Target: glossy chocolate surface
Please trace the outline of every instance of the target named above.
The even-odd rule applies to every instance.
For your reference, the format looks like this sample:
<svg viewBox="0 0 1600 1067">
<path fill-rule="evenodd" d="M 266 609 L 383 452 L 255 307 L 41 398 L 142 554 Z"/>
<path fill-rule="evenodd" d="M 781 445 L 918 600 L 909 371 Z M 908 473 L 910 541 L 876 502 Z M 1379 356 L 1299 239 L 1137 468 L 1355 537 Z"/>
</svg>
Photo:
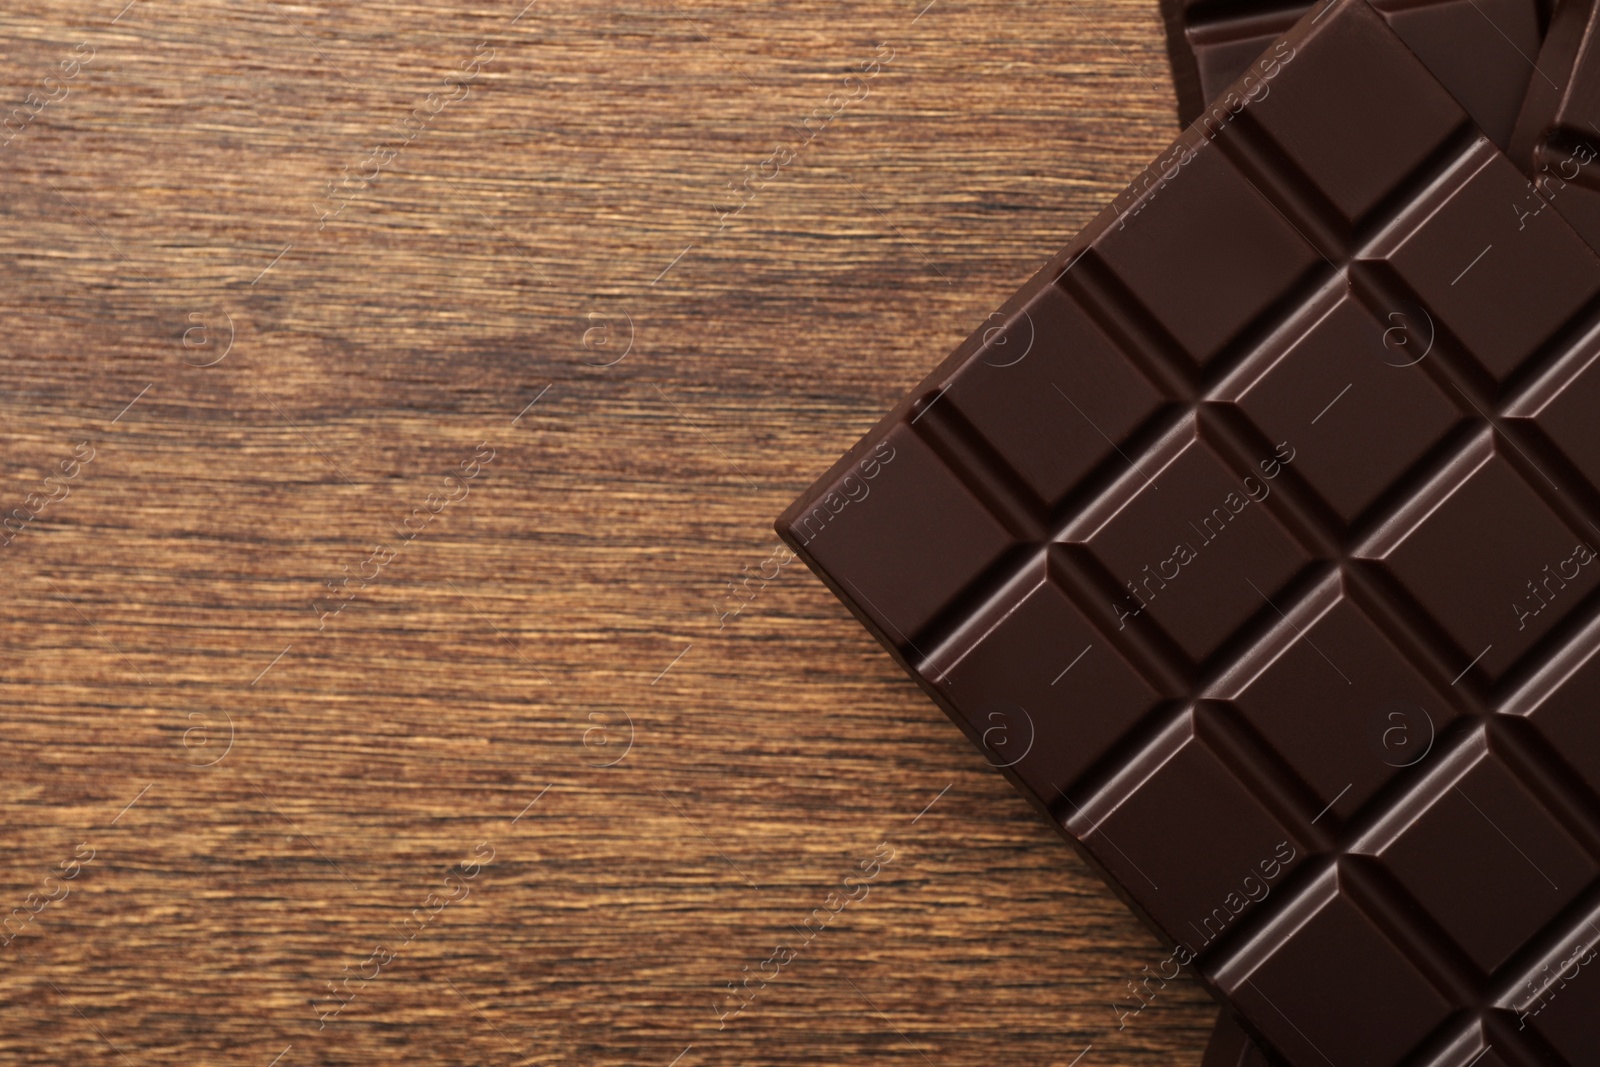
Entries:
<svg viewBox="0 0 1600 1067">
<path fill-rule="evenodd" d="M 1529 91 L 1545 25 L 1549 21 L 1548 0 L 1438 0 L 1421 4 L 1404 0 L 1381 0 L 1373 6 L 1467 111 L 1476 124 L 1498 145 L 1508 146 L 1524 95 Z M 1279 0 L 1161 0 L 1181 123 L 1192 123 L 1252 66 L 1272 42 L 1315 5 L 1299 2 L 1283 3 Z"/>
<path fill-rule="evenodd" d="M 1296 1065 L 1594 1064 L 1600 1044 L 1600 744 L 1600 450 L 1591 413 L 1600 378 L 1600 261 L 1555 211 L 1521 217 L 1509 208 L 1528 184 L 1365 0 L 1339 0 L 1304 19 L 1251 69 L 1271 91 L 1195 126 L 782 516 L 781 534 L 954 719 L 1284 1064 Z"/>
</svg>

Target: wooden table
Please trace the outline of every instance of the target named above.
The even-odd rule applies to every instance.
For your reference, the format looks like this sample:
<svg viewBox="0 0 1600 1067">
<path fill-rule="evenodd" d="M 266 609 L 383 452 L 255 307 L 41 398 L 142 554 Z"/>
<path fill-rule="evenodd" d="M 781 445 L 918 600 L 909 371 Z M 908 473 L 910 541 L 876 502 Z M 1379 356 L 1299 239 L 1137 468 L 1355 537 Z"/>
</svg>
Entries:
<svg viewBox="0 0 1600 1067">
<path fill-rule="evenodd" d="M 1134 1015 L 1127 985 L 1167 955 L 799 564 L 777 566 L 771 521 L 786 503 L 1107 200 L 1176 132 L 1155 0 L 732 5 L 701 0 L 357 3 L 352 0 L 10 0 L 0 21 L 9 141 L 0 152 L 4 456 L 3 861 L 0 1059 L 9 1064 L 914 1064 L 1197 1064 L 1215 1009 L 1186 977 Z"/>
</svg>

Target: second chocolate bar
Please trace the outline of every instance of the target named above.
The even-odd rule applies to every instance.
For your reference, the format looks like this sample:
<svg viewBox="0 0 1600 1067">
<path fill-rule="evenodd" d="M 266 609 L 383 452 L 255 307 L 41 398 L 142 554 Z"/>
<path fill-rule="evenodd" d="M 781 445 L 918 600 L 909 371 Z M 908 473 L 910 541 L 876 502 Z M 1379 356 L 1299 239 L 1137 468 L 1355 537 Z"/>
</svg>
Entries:
<svg viewBox="0 0 1600 1067">
<path fill-rule="evenodd" d="M 1549 18 L 1548 0 L 1377 0 L 1374 6 L 1447 89 L 1451 91 L 1480 128 L 1499 146 L 1508 146 Z M 1312 4 L 1275 0 L 1161 0 L 1181 123 L 1192 123 L 1250 68 L 1272 41 L 1302 17 Z"/>
<path fill-rule="evenodd" d="M 1600 461 L 1589 398 L 1600 383 L 1600 261 L 1553 211 L 1524 218 L 1508 209 L 1528 185 L 1364 0 L 1342 0 L 1309 15 L 1253 66 L 1239 109 L 1203 119 L 782 516 L 777 529 L 967 733 L 1173 946 L 1167 964 L 1193 969 L 1289 1065 L 1591 1065 L 1600 1042 L 1600 976 L 1587 969 L 1600 936 Z"/>
</svg>

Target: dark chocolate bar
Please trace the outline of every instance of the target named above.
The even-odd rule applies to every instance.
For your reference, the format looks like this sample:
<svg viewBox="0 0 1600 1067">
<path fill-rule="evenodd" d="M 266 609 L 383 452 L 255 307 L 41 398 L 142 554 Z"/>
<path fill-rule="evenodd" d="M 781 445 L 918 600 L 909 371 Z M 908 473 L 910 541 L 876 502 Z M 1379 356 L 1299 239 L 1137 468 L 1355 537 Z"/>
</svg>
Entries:
<svg viewBox="0 0 1600 1067">
<path fill-rule="evenodd" d="M 1381 0 L 1373 5 L 1467 111 L 1479 128 L 1501 147 L 1508 146 L 1549 18 L 1549 0 L 1435 0 L 1419 4 L 1413 0 Z M 1181 124 L 1189 125 L 1211 106 L 1227 106 L 1222 97 L 1227 87 L 1245 74 L 1267 47 L 1310 9 L 1311 4 L 1278 0 L 1161 0 Z"/>
<path fill-rule="evenodd" d="M 1600 932 L 1600 445 L 1591 411 L 1600 386 L 1600 261 L 1555 212 L 1513 213 L 1527 183 L 1365 0 L 1339 0 L 1308 15 L 1251 68 L 1257 91 L 1236 111 L 1203 118 L 779 519 L 778 531 L 978 745 L 1173 947 L 1173 966 L 1191 969 L 1290 1066 L 1594 1064 L 1600 1043 L 1600 968 L 1589 967 Z"/>
<path fill-rule="evenodd" d="M 1600 10 L 1594 0 L 1565 0 L 1557 10 L 1538 60 L 1539 73 L 1530 83 L 1508 153 L 1532 178 L 1532 184 L 1515 207 L 1519 215 L 1534 215 L 1550 203 L 1594 248 L 1600 248 L 1600 121 Z"/>
</svg>

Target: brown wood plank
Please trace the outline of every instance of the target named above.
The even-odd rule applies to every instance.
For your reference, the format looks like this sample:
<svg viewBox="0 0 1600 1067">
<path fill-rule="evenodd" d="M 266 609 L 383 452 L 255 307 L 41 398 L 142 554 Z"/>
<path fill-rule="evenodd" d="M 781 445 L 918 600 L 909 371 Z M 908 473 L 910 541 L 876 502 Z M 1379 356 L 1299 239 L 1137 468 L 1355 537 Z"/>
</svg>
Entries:
<svg viewBox="0 0 1600 1067">
<path fill-rule="evenodd" d="M 449 1063 L 1069 1065 L 1196 1064 L 1215 1012 L 1193 981 L 1176 981 L 1121 1030 L 1111 1004 L 1166 954 L 799 564 L 776 568 L 771 518 L 1175 134 L 1154 0 L 731 5 L 694 0 L 450 2 L 13 0 L 0 15 L 0 77 L 15 133 L 0 152 L 1 510 L 38 508 L 0 553 L 4 586 L 1 913 L 14 916 L 0 962 L 0 1057 L 8 1063 Z M 895 857 L 809 941 L 800 926 L 881 844 Z M 720 1021 L 729 983 L 765 970 L 770 979 L 741 1014 Z M 741 612 L 728 617 L 727 583 L 766 571 Z M 747 208 L 718 222 L 747 167 L 757 174 Z"/>
</svg>

